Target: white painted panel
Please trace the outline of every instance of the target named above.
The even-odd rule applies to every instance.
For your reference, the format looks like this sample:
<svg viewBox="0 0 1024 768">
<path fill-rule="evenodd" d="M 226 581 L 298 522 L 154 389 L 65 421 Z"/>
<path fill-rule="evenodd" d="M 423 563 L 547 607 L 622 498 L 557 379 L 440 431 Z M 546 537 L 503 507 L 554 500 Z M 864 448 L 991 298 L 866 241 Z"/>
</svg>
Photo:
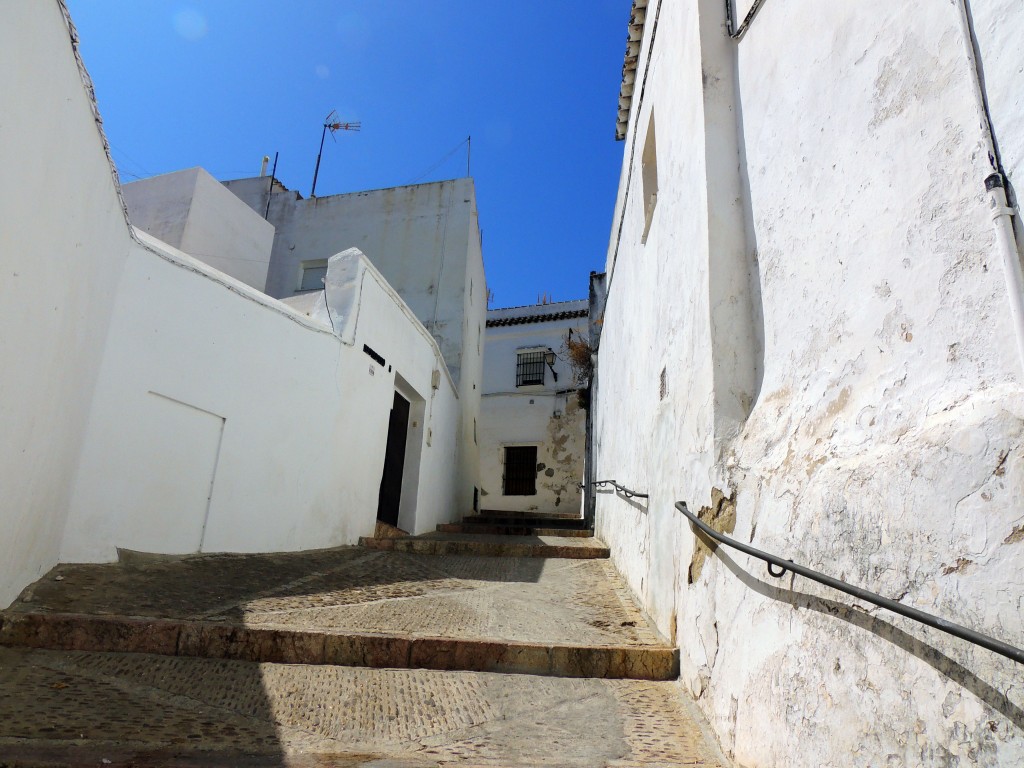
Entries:
<svg viewBox="0 0 1024 768">
<path fill-rule="evenodd" d="M 148 523 L 132 541 L 133 548 L 148 552 L 175 553 L 200 551 L 215 474 L 224 421 L 221 417 L 155 393 L 149 393 L 150 397 L 141 399 L 139 416 L 122 421 L 120 443 L 126 463 L 118 475 L 134 479 L 124 486 L 124 494 L 119 500 L 123 510 L 147 518 Z"/>
</svg>

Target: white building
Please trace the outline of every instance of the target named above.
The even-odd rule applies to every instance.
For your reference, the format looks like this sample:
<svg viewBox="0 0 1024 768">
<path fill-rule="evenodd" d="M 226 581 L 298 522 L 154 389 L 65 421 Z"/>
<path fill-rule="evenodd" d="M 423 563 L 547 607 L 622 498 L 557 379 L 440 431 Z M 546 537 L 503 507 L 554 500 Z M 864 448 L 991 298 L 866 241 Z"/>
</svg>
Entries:
<svg viewBox="0 0 1024 768">
<path fill-rule="evenodd" d="M 0 606 L 58 562 L 113 560 L 120 548 L 166 553 L 291 550 L 349 544 L 373 532 L 382 492 L 388 446 L 399 398 L 408 403 L 405 448 L 391 497 L 401 525 L 417 533 L 456 518 L 471 507 L 475 478 L 464 466 L 470 459 L 462 438 L 465 403 L 436 340 L 379 270 L 357 251 L 331 258 L 328 323 L 307 315 L 210 266 L 224 253 L 202 253 L 203 262 L 131 226 L 66 7 L 54 1 L 9 4 L 0 31 L 1 158 L 6 181 L 0 193 L 0 435 Z M 179 243 L 226 243 L 244 211 L 235 205 L 222 233 L 197 211 L 186 216 Z M 181 199 L 228 206 L 199 173 L 187 172 Z M 463 363 L 462 387 L 479 384 L 479 367 Z M 255 254 L 265 247 L 266 224 L 253 238 Z M 203 221 L 203 238 L 189 240 L 194 221 Z"/>
<path fill-rule="evenodd" d="M 607 259 L 607 295 L 593 397 L 595 472 L 651 496 L 642 504 L 611 493 L 597 493 L 597 532 L 655 622 L 681 647 L 683 683 L 739 766 L 1024 765 L 1024 668 L 998 655 L 798 577 L 768 578 L 761 561 L 727 548 L 702 549 L 674 503 L 680 500 L 738 540 L 1024 648 L 1024 452 L 1019 208 L 1005 208 L 1002 188 L 985 189 L 998 166 L 1018 188 L 1024 177 L 1024 5 L 1017 0 L 933 2 L 786 2 L 634 0 L 619 105 L 624 158 Z M 737 39 L 728 35 L 726 11 L 735 5 L 735 20 L 754 16 Z"/>
<path fill-rule="evenodd" d="M 145 232 L 261 292 L 265 289 L 274 237 L 274 227 L 224 188 L 222 184 L 202 168 L 196 167 L 123 184 L 122 192 L 132 224 Z"/>
<path fill-rule="evenodd" d="M 394 289 L 437 342 L 457 390 L 460 406 L 458 465 L 465 494 L 460 500 L 459 511 L 471 509 L 479 471 L 474 429 L 479 416 L 487 290 L 473 180 L 469 178 L 311 198 L 307 199 L 266 176 L 224 182 L 226 187 L 276 228 L 265 289 L 267 294 L 281 300 L 321 289 L 327 258 L 351 246 L 360 249 Z"/>
<path fill-rule="evenodd" d="M 481 489 L 480 508 L 491 510 L 555 512 L 579 512 L 581 495 L 577 484 L 582 481 L 585 415 L 577 396 L 579 387 L 567 359 L 566 340 L 570 332 L 579 336 L 587 334 L 588 302 L 581 300 L 491 310 L 487 313 L 482 404 L 478 433 L 480 453 Z"/>
</svg>

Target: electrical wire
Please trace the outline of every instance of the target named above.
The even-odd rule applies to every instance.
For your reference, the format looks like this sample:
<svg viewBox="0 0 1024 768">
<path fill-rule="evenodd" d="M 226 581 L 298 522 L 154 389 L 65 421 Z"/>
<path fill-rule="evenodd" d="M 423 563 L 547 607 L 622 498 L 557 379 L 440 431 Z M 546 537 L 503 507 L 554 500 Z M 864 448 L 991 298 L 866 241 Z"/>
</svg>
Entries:
<svg viewBox="0 0 1024 768">
<path fill-rule="evenodd" d="M 415 184 L 417 183 L 447 161 L 469 141 L 468 137 L 462 141 L 438 161 L 410 182 L 408 184 Z"/>
</svg>

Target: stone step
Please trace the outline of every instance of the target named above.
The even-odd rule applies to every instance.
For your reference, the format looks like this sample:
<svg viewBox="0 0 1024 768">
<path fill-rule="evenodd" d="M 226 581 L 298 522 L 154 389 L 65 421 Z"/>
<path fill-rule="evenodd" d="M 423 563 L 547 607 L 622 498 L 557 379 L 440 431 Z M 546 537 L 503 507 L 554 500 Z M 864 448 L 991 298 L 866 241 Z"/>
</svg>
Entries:
<svg viewBox="0 0 1024 768">
<path fill-rule="evenodd" d="M 118 563 L 60 565 L 29 587 L 0 617 L 0 646 L 87 652 L 151 653 L 166 656 L 296 664 L 479 671 L 565 676 L 653 679 L 674 679 L 678 672 L 678 651 L 665 640 L 636 604 L 611 561 L 498 557 L 430 556 L 347 547 L 335 550 L 267 555 L 204 555 L 181 558 L 133 555 Z"/>
<path fill-rule="evenodd" d="M 130 653 L 268 663 L 353 666 L 377 668 L 451 670 L 613 679 L 672 680 L 679 676 L 678 650 L 669 647 L 601 646 L 538 643 L 497 640 L 266 628 L 206 621 L 56 613 L 8 613 L 0 614 L 0 646 L 51 650 Z"/>
<path fill-rule="evenodd" d="M 500 526 L 510 526 L 514 527 L 525 526 L 543 528 L 574 529 L 585 529 L 585 522 L 580 518 L 565 518 L 545 516 L 538 516 L 529 518 L 517 516 L 481 515 L 471 515 L 463 518 L 460 524 L 467 525 Z"/>
<path fill-rule="evenodd" d="M 542 517 L 575 520 L 583 520 L 579 511 L 554 512 L 544 512 L 533 510 L 526 511 L 482 509 L 475 515 L 469 517 L 502 517 L 533 518 Z"/>
<path fill-rule="evenodd" d="M 457 523 L 449 523 L 437 525 L 437 532 L 444 533 L 493 534 L 502 535 L 566 537 L 591 537 L 593 533 L 589 528 L 544 528 L 521 525 L 488 525 L 480 523 L 473 524 Z"/>
<path fill-rule="evenodd" d="M 440 766 L 626 768 L 686 766 L 722 767 L 732 765 L 718 750 L 697 707 L 675 682 L 536 677 L 528 675 L 288 664 L 257 664 L 230 660 L 0 648 L 0 764 L 25 768 L 91 768 L 141 766 L 168 768 L 270 768 L 286 765 L 295 768 L 436 768 Z"/>
<path fill-rule="evenodd" d="M 378 539 L 364 537 L 360 539 L 360 545 L 368 549 L 429 555 L 470 555 L 489 557 L 551 558 L 582 559 L 609 558 L 610 549 L 594 537 L 533 536 L 474 533 L 454 533 L 436 532 L 419 536 Z"/>
</svg>

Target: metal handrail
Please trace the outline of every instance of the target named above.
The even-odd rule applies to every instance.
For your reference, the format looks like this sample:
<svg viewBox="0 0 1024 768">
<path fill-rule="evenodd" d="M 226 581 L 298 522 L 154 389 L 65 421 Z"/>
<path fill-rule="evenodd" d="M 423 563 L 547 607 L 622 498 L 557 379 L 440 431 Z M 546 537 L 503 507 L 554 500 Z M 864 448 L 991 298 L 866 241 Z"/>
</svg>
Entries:
<svg viewBox="0 0 1024 768">
<path fill-rule="evenodd" d="M 1024 665 L 1024 650 L 1015 647 L 955 623 L 820 573 L 791 561 L 762 551 L 717 532 L 689 510 L 684 502 L 675 502 L 675 507 L 686 516 L 692 525 L 714 540 L 766 562 L 769 574 L 778 579 L 790 571 L 825 585 L 942 631 L 992 651 Z M 773 566 L 781 570 L 773 570 Z"/>
<path fill-rule="evenodd" d="M 621 485 L 613 480 L 600 480 L 591 482 L 592 486 L 612 485 L 627 498 L 639 498 L 648 499 L 649 495 L 638 492 Z M 585 488 L 586 483 L 578 483 L 577 486 L 581 489 Z"/>
</svg>

